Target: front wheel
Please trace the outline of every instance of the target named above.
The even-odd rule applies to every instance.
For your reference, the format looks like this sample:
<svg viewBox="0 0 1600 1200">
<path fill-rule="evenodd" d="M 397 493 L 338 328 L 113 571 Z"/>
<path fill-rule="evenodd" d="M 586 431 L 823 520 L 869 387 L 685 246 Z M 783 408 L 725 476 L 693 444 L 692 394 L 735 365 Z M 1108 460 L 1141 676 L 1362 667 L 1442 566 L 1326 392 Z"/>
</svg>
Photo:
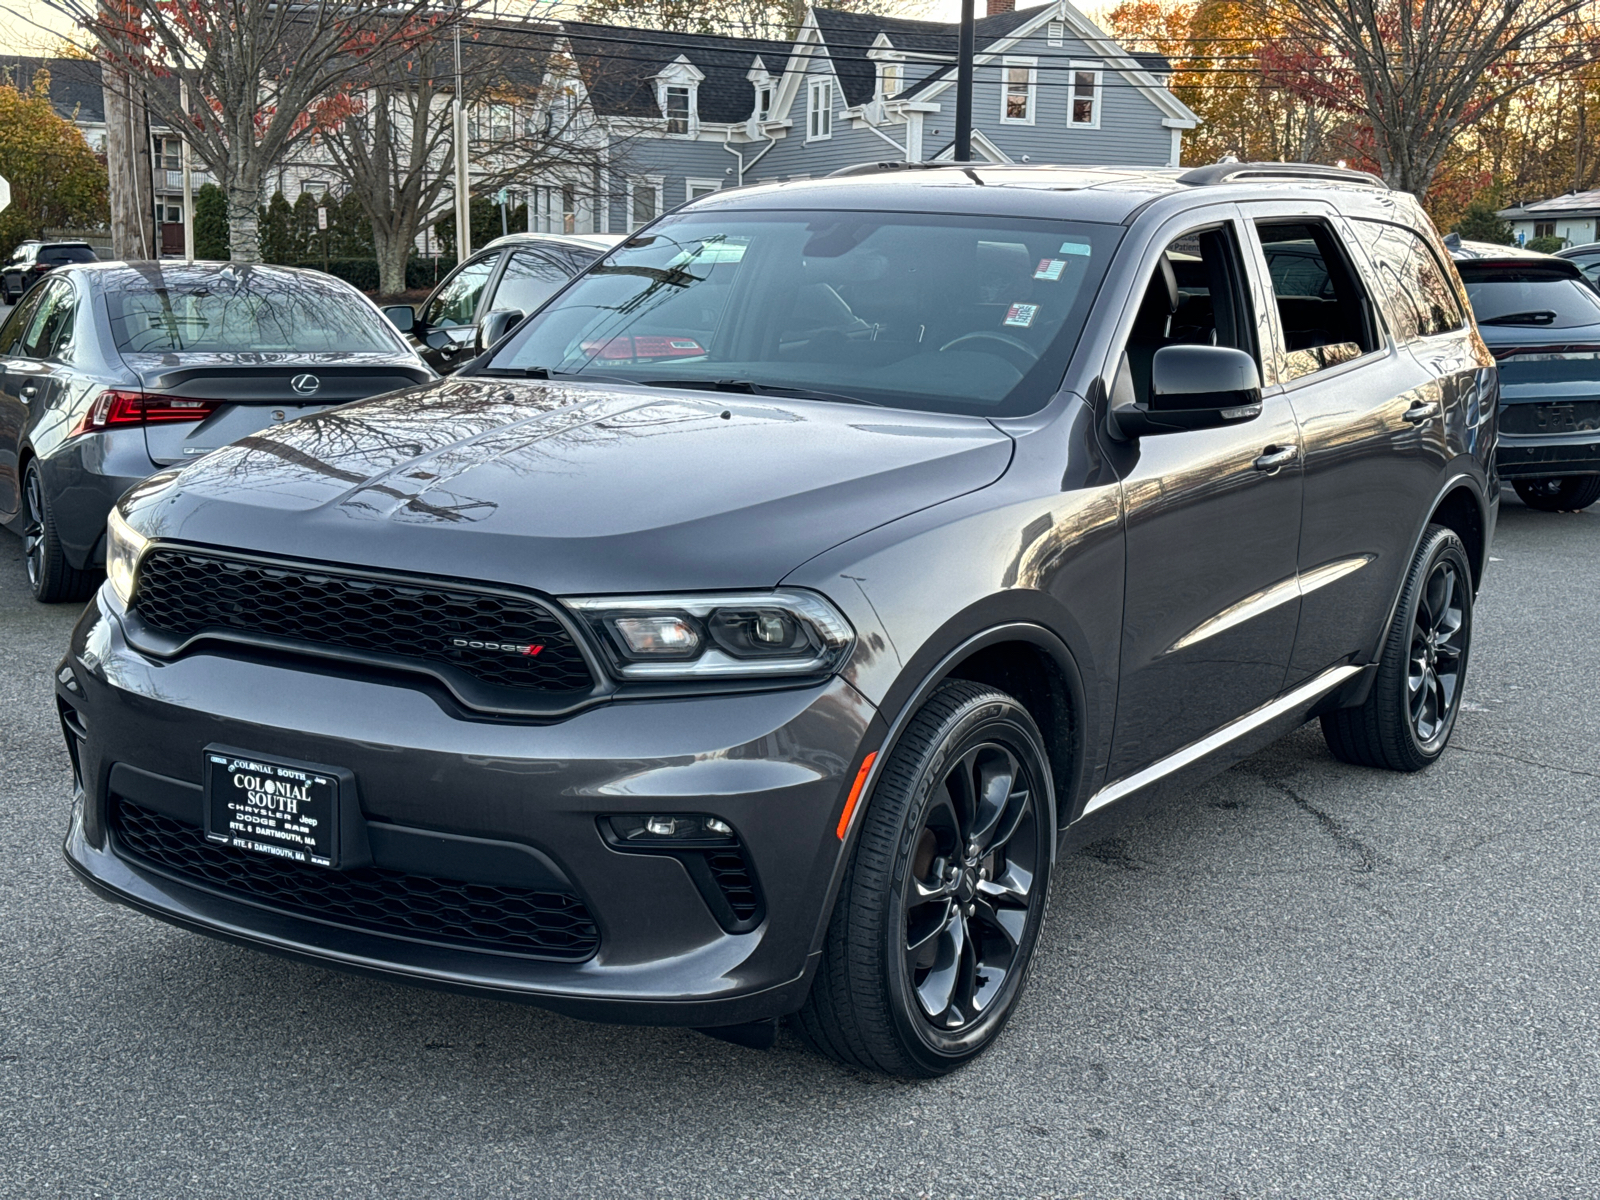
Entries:
<svg viewBox="0 0 1600 1200">
<path fill-rule="evenodd" d="M 1464 546 L 1452 529 L 1430 524 L 1411 566 L 1382 649 L 1375 681 L 1363 705 L 1322 715 L 1321 725 L 1327 745 L 1336 758 L 1355 764 L 1411 773 L 1426 768 L 1444 751 L 1459 711 L 1470 651 L 1474 595 L 1472 574 Z"/>
<path fill-rule="evenodd" d="M 1051 862 L 1054 796 L 1042 737 L 1021 703 L 996 689 L 966 681 L 944 683 L 913 719 L 892 751 L 861 820 L 862 828 L 833 913 L 811 992 L 793 1024 L 813 1048 L 851 1065 L 907 1077 L 940 1076 L 968 1062 L 993 1044 L 1017 1004 L 1042 922 Z"/>
<path fill-rule="evenodd" d="M 1549 512 L 1573 512 L 1582 510 L 1600 500 L 1600 475 L 1581 475 L 1577 476 L 1547 477 L 1512 480 L 1513 488 L 1524 504 L 1533 509 Z"/>
</svg>

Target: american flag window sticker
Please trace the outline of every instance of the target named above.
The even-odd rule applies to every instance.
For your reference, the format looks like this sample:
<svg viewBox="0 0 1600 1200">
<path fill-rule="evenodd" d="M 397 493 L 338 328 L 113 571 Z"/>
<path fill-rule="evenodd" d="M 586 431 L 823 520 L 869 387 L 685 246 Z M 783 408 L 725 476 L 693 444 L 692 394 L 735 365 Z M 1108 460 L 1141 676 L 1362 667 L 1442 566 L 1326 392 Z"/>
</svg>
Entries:
<svg viewBox="0 0 1600 1200">
<path fill-rule="evenodd" d="M 1054 282 L 1059 281 L 1067 264 L 1065 259 L 1041 259 L 1033 275 L 1034 279 Z"/>
<path fill-rule="evenodd" d="M 1025 328 L 1031 326 L 1036 316 L 1039 306 L 1035 304 L 1018 303 L 1010 306 L 1003 322 L 1004 326 L 1021 327 Z"/>
</svg>

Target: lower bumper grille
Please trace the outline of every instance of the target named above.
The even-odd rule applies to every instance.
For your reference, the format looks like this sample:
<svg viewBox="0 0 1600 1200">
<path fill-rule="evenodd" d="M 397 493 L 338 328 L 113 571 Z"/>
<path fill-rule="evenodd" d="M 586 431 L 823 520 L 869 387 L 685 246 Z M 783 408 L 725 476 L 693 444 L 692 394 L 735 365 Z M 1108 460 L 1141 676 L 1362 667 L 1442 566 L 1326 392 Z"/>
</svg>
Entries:
<svg viewBox="0 0 1600 1200">
<path fill-rule="evenodd" d="M 336 871 L 286 862 L 207 842 L 202 830 L 119 797 L 112 797 L 112 826 L 119 853 L 188 882 L 293 914 L 314 916 L 335 924 L 431 942 L 566 961 L 584 961 L 598 949 L 598 931 L 583 902 L 574 895 L 413 875 L 377 867 Z"/>
</svg>

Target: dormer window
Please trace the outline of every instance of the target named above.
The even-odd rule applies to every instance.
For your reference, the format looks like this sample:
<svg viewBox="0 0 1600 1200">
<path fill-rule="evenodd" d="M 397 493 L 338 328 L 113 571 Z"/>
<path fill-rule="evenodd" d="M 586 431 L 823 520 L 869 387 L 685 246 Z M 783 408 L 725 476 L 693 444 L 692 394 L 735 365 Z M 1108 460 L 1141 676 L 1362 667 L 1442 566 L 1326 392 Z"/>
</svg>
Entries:
<svg viewBox="0 0 1600 1200">
<path fill-rule="evenodd" d="M 772 95 L 772 86 L 764 86 L 757 89 L 756 106 L 756 120 L 765 121 L 770 118 Z"/>
<path fill-rule="evenodd" d="M 665 90 L 665 112 L 667 123 L 667 132 L 671 134 L 688 135 L 691 130 L 692 109 L 691 102 L 691 89 L 686 86 L 667 86 Z"/>
<path fill-rule="evenodd" d="M 878 66 L 878 98 L 888 99 L 898 94 L 904 88 L 904 64 L 897 61 L 880 62 Z"/>
</svg>

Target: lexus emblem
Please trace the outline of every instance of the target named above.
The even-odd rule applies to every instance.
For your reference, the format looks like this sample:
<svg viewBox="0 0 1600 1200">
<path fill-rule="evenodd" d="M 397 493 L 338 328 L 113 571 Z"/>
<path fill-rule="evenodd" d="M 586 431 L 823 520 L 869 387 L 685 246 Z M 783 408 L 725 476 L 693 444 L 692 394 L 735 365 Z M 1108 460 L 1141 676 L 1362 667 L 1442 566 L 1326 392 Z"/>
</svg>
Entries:
<svg viewBox="0 0 1600 1200">
<path fill-rule="evenodd" d="M 320 379 L 312 374 L 301 374 L 292 378 L 290 382 L 291 389 L 298 395 L 312 395 L 320 389 Z"/>
</svg>

